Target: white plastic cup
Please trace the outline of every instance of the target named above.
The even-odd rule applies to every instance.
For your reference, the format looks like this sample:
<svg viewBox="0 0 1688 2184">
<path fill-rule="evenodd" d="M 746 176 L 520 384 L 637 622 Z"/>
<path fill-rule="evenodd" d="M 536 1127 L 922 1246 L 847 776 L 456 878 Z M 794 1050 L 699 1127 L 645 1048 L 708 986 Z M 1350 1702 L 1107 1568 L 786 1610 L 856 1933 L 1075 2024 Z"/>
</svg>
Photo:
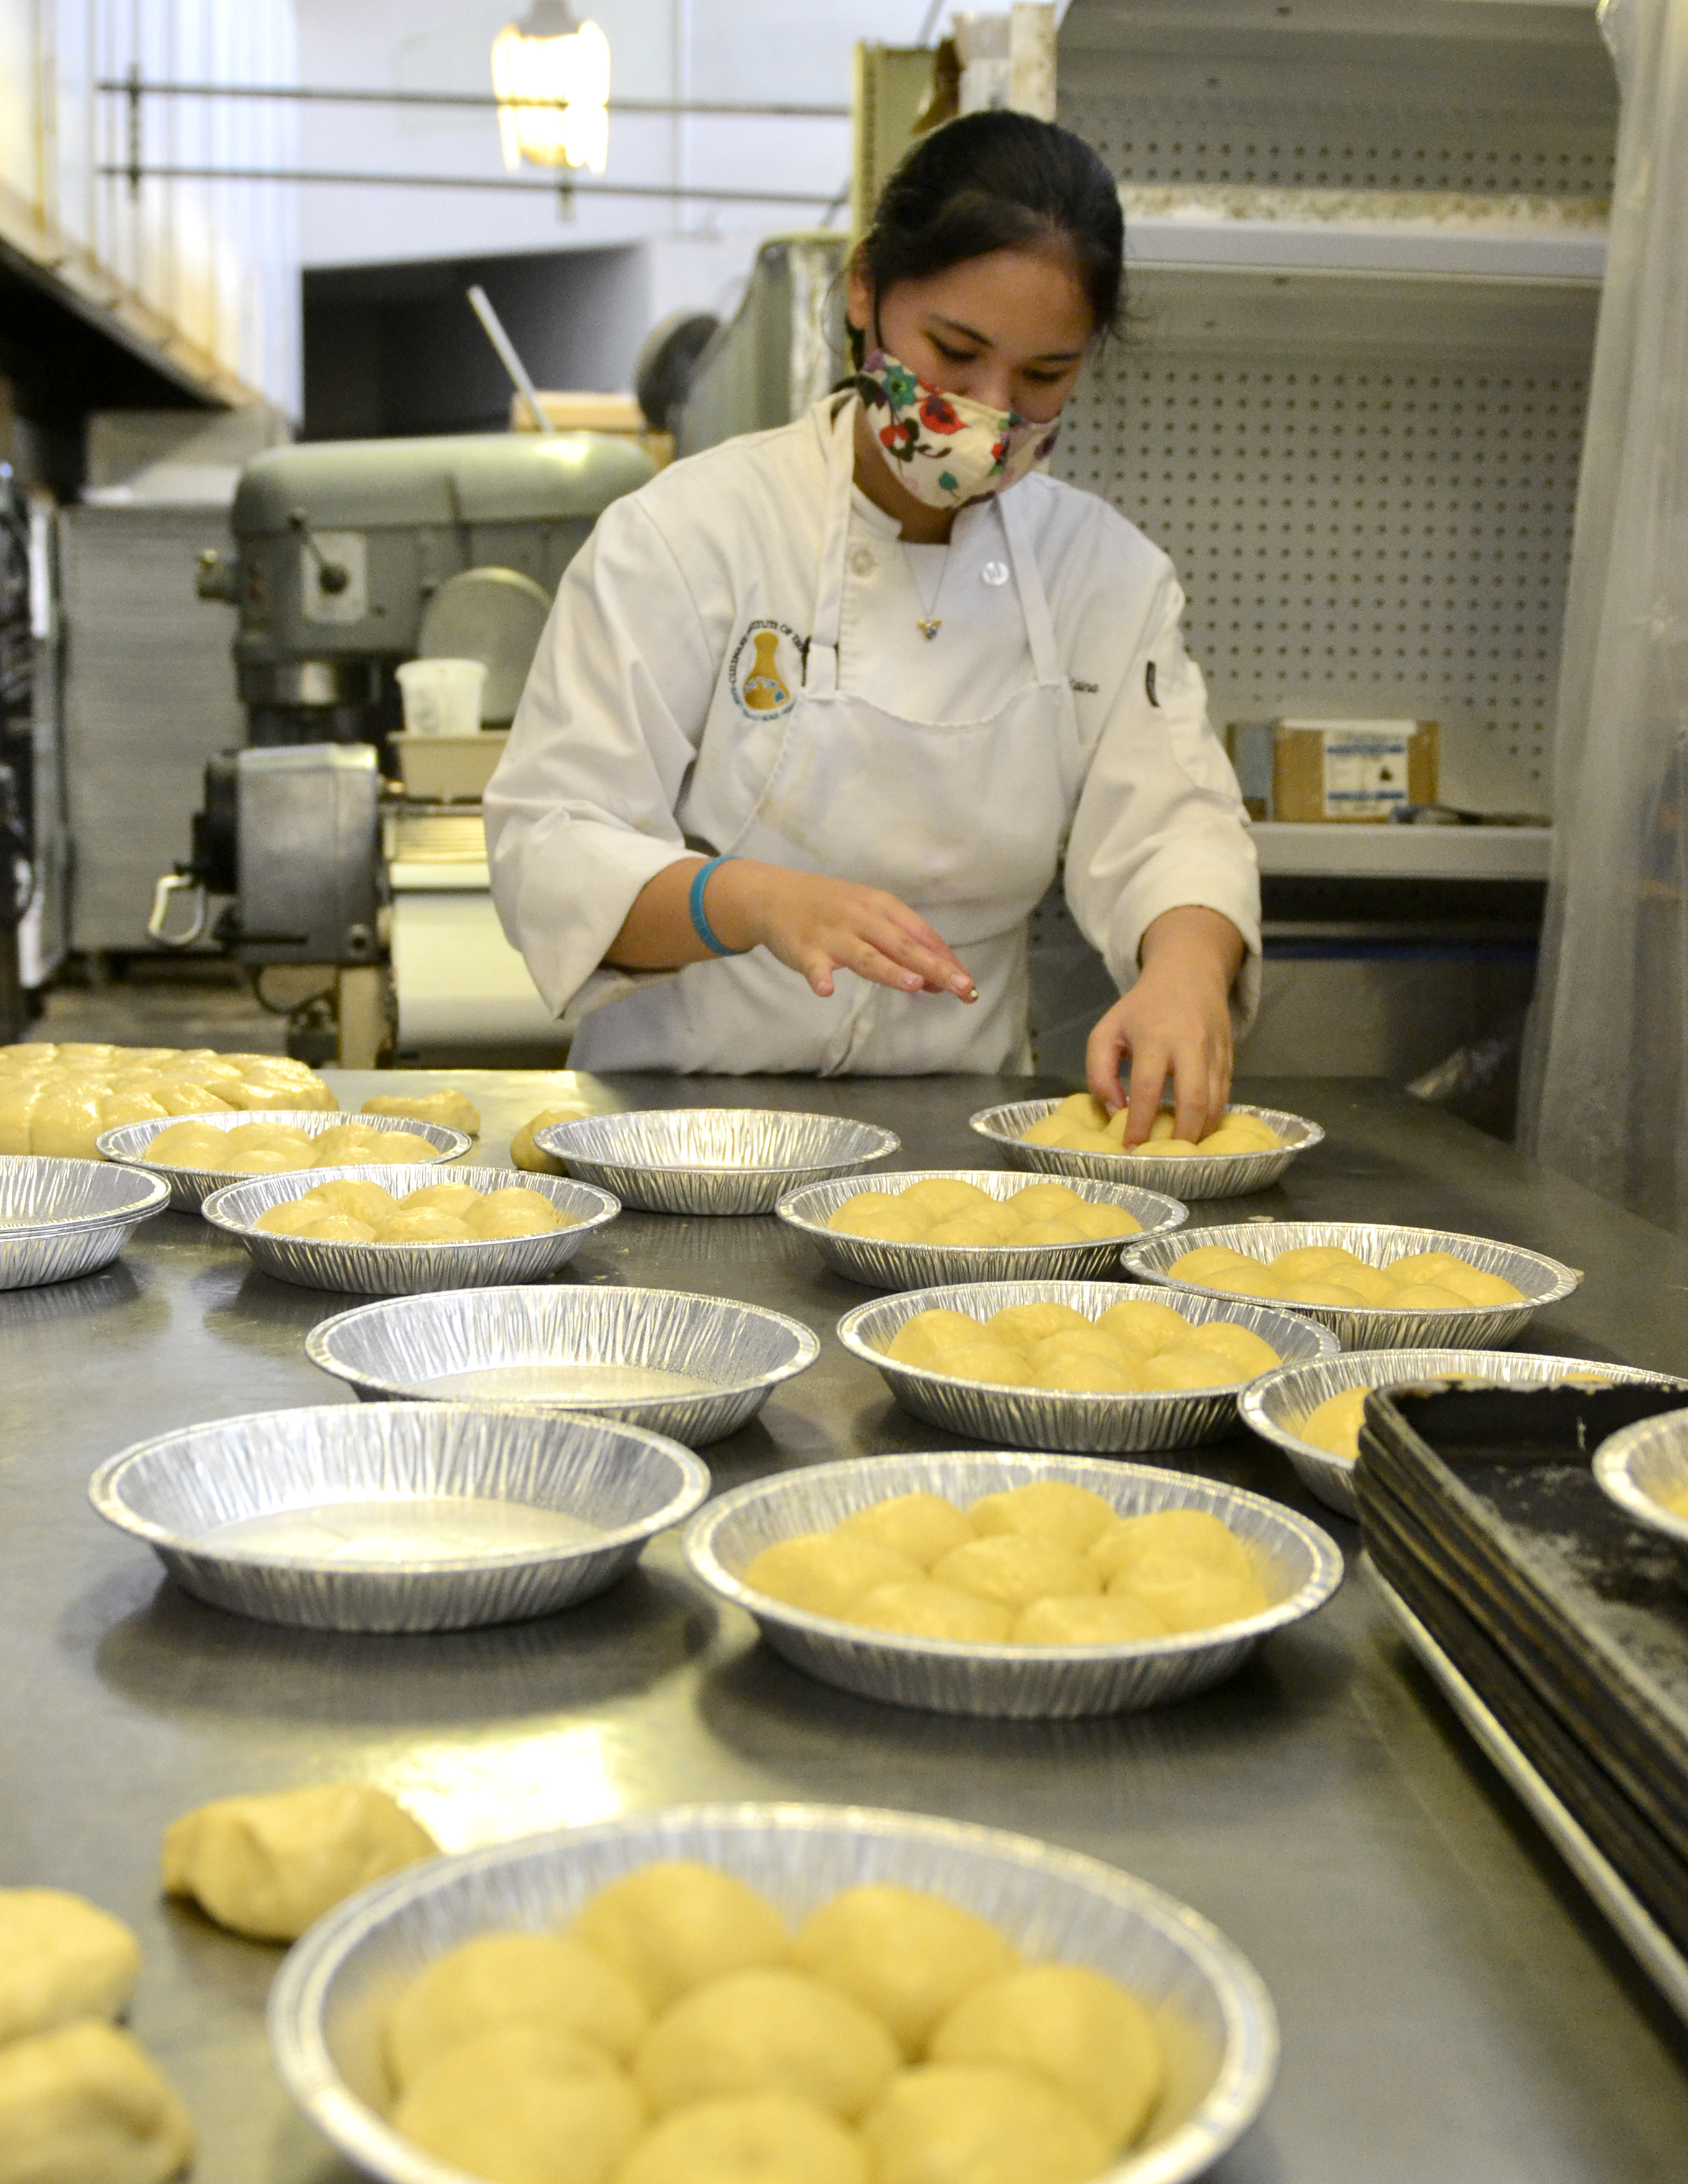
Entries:
<svg viewBox="0 0 1688 2184">
<path fill-rule="evenodd" d="M 405 733 L 428 738 L 474 736 L 480 733 L 482 692 L 487 671 L 485 664 L 476 659 L 429 658 L 404 662 L 395 670 L 402 696 Z"/>
</svg>

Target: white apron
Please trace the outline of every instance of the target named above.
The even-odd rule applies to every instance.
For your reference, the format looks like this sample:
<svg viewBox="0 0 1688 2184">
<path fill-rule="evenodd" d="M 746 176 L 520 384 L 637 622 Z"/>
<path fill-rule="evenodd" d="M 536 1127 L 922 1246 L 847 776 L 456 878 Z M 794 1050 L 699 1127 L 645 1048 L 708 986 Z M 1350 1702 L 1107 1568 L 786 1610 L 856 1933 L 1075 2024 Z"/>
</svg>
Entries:
<svg viewBox="0 0 1688 2184">
<path fill-rule="evenodd" d="M 1078 727 L 1040 577 L 1011 491 L 996 501 L 1033 671 L 983 719 L 931 722 L 906 717 L 867 699 L 851 686 L 855 646 L 872 642 L 865 632 L 839 663 L 854 462 L 854 400 L 844 403 L 829 436 L 827 499 L 811 637 L 797 702 L 777 721 L 751 722 L 718 690 L 687 803 L 688 834 L 727 853 L 883 888 L 916 910 L 953 947 L 978 986 L 978 1000 L 894 991 L 840 970 L 828 1000 L 764 950 L 688 967 L 593 1011 L 576 1034 L 570 1061 L 578 1068 L 837 1073 L 1002 1072 L 1030 1069 L 1025 920 L 1050 886 L 1084 779 Z"/>
</svg>

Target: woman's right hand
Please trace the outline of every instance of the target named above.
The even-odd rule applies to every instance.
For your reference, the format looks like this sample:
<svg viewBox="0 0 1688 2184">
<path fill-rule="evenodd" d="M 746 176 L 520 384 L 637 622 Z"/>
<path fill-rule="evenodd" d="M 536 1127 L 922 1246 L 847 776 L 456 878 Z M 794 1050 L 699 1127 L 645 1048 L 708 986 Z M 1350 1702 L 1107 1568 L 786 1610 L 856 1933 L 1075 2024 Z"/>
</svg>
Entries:
<svg viewBox="0 0 1688 2184">
<path fill-rule="evenodd" d="M 938 933 L 898 898 L 879 889 L 751 860 L 733 860 L 718 866 L 705 884 L 704 906 L 710 925 L 721 940 L 736 950 L 763 944 L 783 963 L 803 975 L 818 997 L 831 996 L 838 969 L 902 992 L 950 993 L 967 1003 L 978 998 L 973 979 Z"/>
</svg>

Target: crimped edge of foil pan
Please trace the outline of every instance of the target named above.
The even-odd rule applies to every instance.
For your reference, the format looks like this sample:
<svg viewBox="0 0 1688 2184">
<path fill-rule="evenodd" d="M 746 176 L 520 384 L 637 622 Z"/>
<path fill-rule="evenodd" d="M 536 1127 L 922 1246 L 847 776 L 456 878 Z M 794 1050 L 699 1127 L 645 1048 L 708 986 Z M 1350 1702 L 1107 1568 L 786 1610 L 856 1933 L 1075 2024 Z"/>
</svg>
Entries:
<svg viewBox="0 0 1688 2184">
<path fill-rule="evenodd" d="M 968 1450 L 849 1458 L 760 1479 L 724 1493 L 692 1518 L 682 1541 L 687 1563 L 708 1590 L 751 1615 L 771 1645 L 804 1671 L 835 1685 L 827 1656 L 844 1655 L 855 1672 L 841 1687 L 894 1704 L 990 1718 L 1057 1719 L 1174 1702 L 1234 1673 L 1260 1639 L 1316 1613 L 1341 1585 L 1345 1565 L 1340 1547 L 1317 1524 L 1266 1496 L 1222 1482 L 1117 1459 L 1015 1451 Z M 1089 1488 L 1134 1514 L 1144 1508 L 1199 1507 L 1220 1517 L 1245 1509 L 1282 1550 L 1292 1540 L 1312 1565 L 1299 1587 L 1257 1615 L 1208 1630 L 1101 1646 L 1050 1646 L 955 1641 L 866 1630 L 846 1620 L 805 1612 L 751 1587 L 719 1558 L 716 1540 L 741 1513 L 760 1503 L 775 1507 L 827 1493 L 847 1513 L 898 1494 L 924 1490 L 955 1498 L 958 1471 L 978 1480 L 976 1495 L 1054 1478 Z M 1145 1692 L 1121 1696 L 1123 1671 L 1141 1667 L 1168 1671 Z M 876 1680 L 927 1671 L 928 1695 L 873 1687 Z M 1041 1701 L 1025 1686 L 1039 1683 L 1050 1688 Z M 816 1527 L 803 1524 L 780 1535 L 792 1538 Z"/>
<path fill-rule="evenodd" d="M 1332 1329 L 1343 1349 L 1436 1348 L 1501 1348 L 1521 1334 L 1536 1312 L 1570 1297 L 1581 1284 L 1581 1273 L 1543 1254 L 1494 1239 L 1401 1224 L 1308 1220 L 1251 1222 L 1186 1231 L 1176 1240 L 1178 1251 L 1224 1245 L 1263 1259 L 1267 1241 L 1279 1251 L 1312 1245 L 1343 1245 L 1365 1259 L 1368 1241 L 1381 1252 L 1385 1240 L 1398 1245 L 1391 1258 L 1425 1251 L 1446 1251 L 1527 1290 L 1524 1302 L 1489 1306 L 1423 1308 L 1394 1311 L 1384 1307 L 1348 1308 L 1284 1303 L 1284 1307 Z M 1148 1239 L 1122 1250 L 1121 1266 L 1132 1279 L 1189 1296 L 1218 1297 L 1234 1294 L 1181 1280 L 1162 1270 L 1170 1258 L 1163 1239 Z M 1530 1275 L 1539 1285 L 1534 1295 L 1520 1275 Z"/>
<path fill-rule="evenodd" d="M 109 1265 L 124 1249 L 136 1228 L 168 1205 L 168 1185 L 162 1178 L 75 1156 L 16 1155 L 0 1156 L 0 1173 L 20 1186 L 27 1197 L 49 1201 L 54 1189 L 61 1192 L 76 1187 L 114 1197 L 117 1202 L 100 1208 L 0 1226 L 0 1293 L 77 1279 Z"/>
<path fill-rule="evenodd" d="M 915 1417 L 977 1440 L 1074 1454 L 1123 1455 L 1195 1446 L 1223 1437 L 1235 1422 L 1237 1401 L 1246 1379 L 1214 1389 L 1124 1393 L 1040 1390 L 960 1379 L 891 1360 L 873 1344 L 876 1334 L 889 1340 L 905 1321 L 928 1309 L 955 1308 L 983 1319 L 1006 1306 L 1052 1301 L 1070 1305 L 1090 1317 L 1134 1294 L 1129 1284 L 1042 1281 L 951 1284 L 887 1295 L 852 1308 L 838 1323 L 838 1338 L 847 1350 L 880 1373 L 895 1400 Z M 1273 1344 L 1308 1345 L 1313 1356 L 1334 1354 L 1337 1345 L 1329 1329 L 1282 1307 L 1248 1306 L 1235 1298 L 1190 1298 L 1202 1308 L 1192 1323 L 1222 1318 L 1243 1325 Z M 1017 1424 L 1017 1400 L 1028 1412 L 1023 1425 Z"/>
<path fill-rule="evenodd" d="M 610 1190 L 631 1208 L 709 1217 L 743 1217 L 772 1212 L 783 1195 L 808 1184 L 864 1173 L 900 1150 L 901 1140 L 894 1131 L 851 1117 L 822 1115 L 799 1110 L 737 1108 L 621 1110 L 577 1117 L 536 1132 L 535 1145 L 563 1162 L 567 1173 Z M 606 1129 L 634 1131 L 651 1116 L 688 1117 L 698 1115 L 739 1115 L 822 1124 L 871 1134 L 874 1143 L 858 1153 L 795 1165 L 731 1165 L 642 1160 L 590 1149 Z"/>
<path fill-rule="evenodd" d="M 1114 1205 L 1143 1222 L 1142 1235 L 1088 1240 L 1071 1245 L 942 1246 L 856 1237 L 828 1228 L 826 1217 L 862 1187 L 860 1178 L 837 1179 L 805 1187 L 781 1199 L 776 1217 L 813 1243 L 833 1270 L 864 1286 L 886 1290 L 984 1280 L 1096 1279 L 1116 1264 L 1123 1245 L 1177 1229 L 1189 1217 L 1183 1201 L 1134 1186 L 1074 1178 L 1077 1192 L 1092 1203 Z M 968 1182 L 1001 1199 L 1026 1186 L 1022 1171 L 946 1169 L 874 1173 L 868 1187 L 889 1192 L 936 1178 Z"/>
<path fill-rule="evenodd" d="M 329 2040 L 330 2020 L 367 2013 L 393 1975 L 380 1957 L 382 1935 L 409 1914 L 427 1944 L 403 1967 L 409 1975 L 471 1933 L 514 1926 L 557 1926 L 585 1900 L 586 1887 L 548 1887 L 533 1867 L 582 1874 L 593 1887 L 659 1858 L 714 1858 L 778 1897 L 785 1894 L 777 1839 L 808 1838 L 817 1855 L 841 1864 L 833 1889 L 882 1877 L 934 1890 L 1006 1921 L 1028 1950 L 1039 1951 L 1044 1916 L 1030 1906 L 1059 1892 L 1062 1925 L 1079 1920 L 1087 1901 L 1150 1931 L 1221 2027 L 1214 2080 L 1193 2111 L 1161 2139 L 1112 2163 L 1092 2184 L 1191 2184 L 1240 2138 L 1263 2108 L 1277 2074 L 1280 2041 L 1270 1995 L 1251 1963 L 1212 1923 L 1165 1892 L 1096 1858 L 980 1825 L 866 1808 L 747 1802 L 668 1808 L 426 1862 L 368 1888 L 326 1914 L 287 1955 L 272 1985 L 265 2017 L 273 2059 L 290 2096 L 339 2150 L 382 2184 L 471 2184 L 463 2173 L 403 2139 L 347 2082 Z M 1118 1944 L 1107 1950 L 1066 1956 L 1131 1981 Z M 336 1988 L 363 1950 L 376 1961 L 343 2002 Z M 781 1907 L 792 1922 L 814 1904 L 807 1894 Z M 943 1890 L 945 1861 L 972 1882 Z M 450 1899 L 469 1897 L 468 1913 L 489 1914 L 476 1925 Z M 1173 1981 L 1153 2001 L 1178 2007 Z M 1087 1935 L 1103 1925 L 1095 1914 L 1082 1922 Z M 494 1889 L 510 1869 L 502 1898 Z M 1000 1902 L 1017 1887 L 1019 1903 Z"/>
<path fill-rule="evenodd" d="M 571 1178 L 493 1167 L 454 1167 L 451 1180 L 485 1192 L 513 1187 L 532 1189 L 560 1209 L 583 1216 L 575 1227 L 518 1238 L 454 1240 L 430 1244 L 315 1240 L 276 1234 L 255 1228 L 261 1213 L 348 1174 L 391 1190 L 429 1187 L 413 1181 L 421 1162 L 399 1166 L 292 1170 L 228 1185 L 208 1196 L 200 1210 L 207 1223 L 240 1241 L 260 1271 L 275 1278 L 320 1290 L 384 1295 L 543 1280 L 575 1256 L 586 1239 L 616 1219 L 622 1209 L 612 1195 Z"/>
<path fill-rule="evenodd" d="M 273 1123 L 298 1128 L 315 1137 L 334 1127 L 357 1123 L 388 1134 L 402 1132 L 423 1137 L 437 1148 L 434 1161 L 408 1163 L 416 1170 L 461 1158 L 476 1140 L 449 1126 L 404 1117 L 354 1115 L 342 1111 L 221 1111 L 200 1116 L 175 1116 L 114 1126 L 95 1140 L 103 1158 L 164 1178 L 170 1186 L 171 1209 L 197 1213 L 210 1194 L 231 1184 L 263 1179 L 246 1171 L 220 1171 L 186 1167 L 147 1160 L 144 1150 L 158 1134 L 178 1123 L 191 1121 L 227 1130 L 249 1124 Z M 361 1172 L 357 1165 L 336 1166 L 334 1174 L 350 1175 Z"/>
<path fill-rule="evenodd" d="M 1251 1430 L 1284 1451 L 1305 1485 L 1326 1504 L 1357 1522 L 1359 1513 L 1352 1478 L 1354 1464 L 1299 1437 L 1286 1418 L 1304 1418 L 1330 1397 L 1358 1386 L 1398 1386 L 1452 1377 L 1479 1379 L 1502 1386 L 1537 1386 L 1579 1373 L 1600 1374 L 1621 1384 L 1681 1386 L 1688 1401 L 1688 1381 L 1643 1368 L 1546 1354 L 1464 1348 L 1387 1349 L 1344 1351 L 1335 1357 L 1279 1368 L 1254 1381 L 1240 1398 L 1240 1415 Z"/>
<path fill-rule="evenodd" d="M 1228 1112 L 1252 1115 L 1272 1127 L 1287 1142 L 1255 1152 L 1169 1157 L 1145 1153 L 1106 1155 L 1080 1150 L 1026 1143 L 1022 1133 L 1051 1113 L 1061 1104 L 1059 1098 L 1005 1103 L 977 1112 L 969 1119 L 969 1128 L 993 1145 L 1011 1166 L 1052 1175 L 1105 1182 L 1125 1181 L 1122 1168 L 1139 1185 L 1185 1201 L 1262 1191 L 1279 1179 L 1293 1159 L 1323 1141 L 1325 1131 L 1314 1121 L 1290 1112 L 1234 1101 Z"/>
<path fill-rule="evenodd" d="M 1599 1486 L 1627 1515 L 1682 1546 L 1688 1547 L 1688 1518 L 1675 1513 L 1659 1499 L 1661 1489 L 1668 1485 L 1688 1494 L 1688 1409 L 1638 1422 L 1613 1434 L 1600 1445 L 1593 1458 L 1593 1474 Z"/>
</svg>

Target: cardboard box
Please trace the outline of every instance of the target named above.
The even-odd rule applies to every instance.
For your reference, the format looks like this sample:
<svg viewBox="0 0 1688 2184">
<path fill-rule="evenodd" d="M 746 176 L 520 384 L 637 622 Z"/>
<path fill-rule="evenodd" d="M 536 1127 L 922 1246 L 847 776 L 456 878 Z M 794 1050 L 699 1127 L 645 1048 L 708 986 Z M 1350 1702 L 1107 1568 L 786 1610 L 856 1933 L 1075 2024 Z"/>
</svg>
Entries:
<svg viewBox="0 0 1688 2184">
<path fill-rule="evenodd" d="M 1251 817 L 1300 822 L 1370 823 L 1386 822 L 1398 808 L 1436 802 L 1439 787 L 1439 724 L 1398 719 L 1313 720 L 1303 718 L 1231 724 L 1226 742 Z"/>
</svg>

